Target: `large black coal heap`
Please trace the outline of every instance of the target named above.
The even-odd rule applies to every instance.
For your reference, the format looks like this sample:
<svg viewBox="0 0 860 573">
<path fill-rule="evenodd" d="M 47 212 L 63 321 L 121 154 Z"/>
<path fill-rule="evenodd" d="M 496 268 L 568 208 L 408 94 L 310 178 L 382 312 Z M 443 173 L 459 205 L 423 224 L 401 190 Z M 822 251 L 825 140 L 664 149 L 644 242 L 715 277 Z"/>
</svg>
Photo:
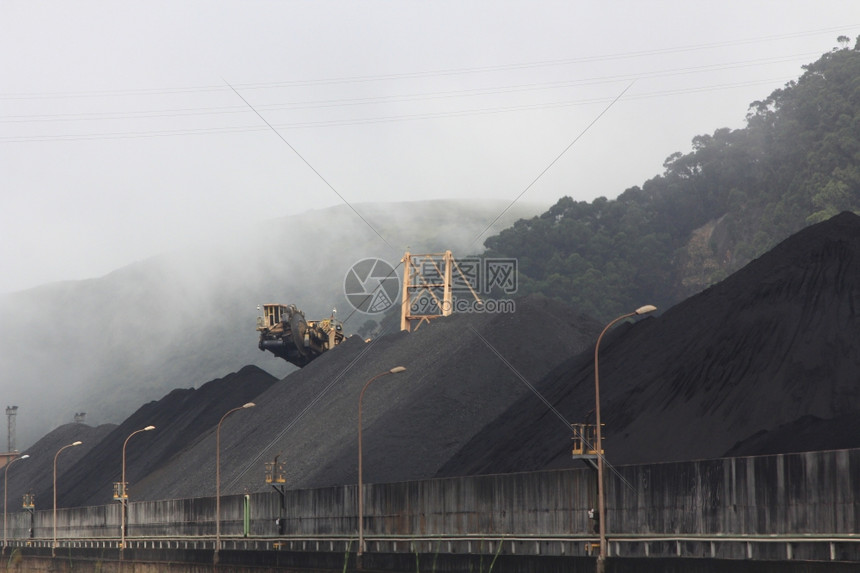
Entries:
<svg viewBox="0 0 860 573">
<path fill-rule="evenodd" d="M 616 464 L 722 457 L 738 443 L 811 415 L 824 420 L 856 416 L 860 407 L 860 217 L 845 213 L 797 233 L 719 284 L 671 308 L 661 316 L 620 325 L 604 339 L 599 350 L 601 409 L 607 438 L 604 444 L 607 460 Z M 450 460 L 439 475 L 518 471 L 571 465 L 569 431 L 544 405 L 523 398 L 482 431 Z M 552 405 L 572 422 L 584 421 L 594 406 L 593 355 L 587 353 L 564 362 L 540 383 Z M 823 428 L 836 432 L 845 423 L 817 424 L 818 432 L 798 430 L 798 445 L 791 447 L 791 436 L 782 431 L 757 450 L 754 440 L 733 451 L 750 454 L 860 446 L 860 434 L 835 440 Z"/>
<path fill-rule="evenodd" d="M 21 453 L 30 457 L 14 462 L 13 466 L 4 469 L 4 477 L 8 479 L 8 488 L 7 503 L 9 512 L 21 511 L 22 505 L 22 498 L 25 493 L 35 494 L 35 509 L 49 509 L 53 507 L 53 480 L 55 459 L 56 465 L 58 491 L 74 483 L 66 477 L 76 468 L 89 452 L 100 445 L 104 438 L 117 428 L 116 424 L 106 424 L 94 427 L 81 423 L 68 423 L 58 427 Z M 67 507 L 73 505 L 58 492 L 57 507 Z M 78 441 L 82 442 L 79 446 L 64 447 Z"/>
<path fill-rule="evenodd" d="M 770 431 L 762 431 L 736 444 L 725 454 L 730 457 L 811 451 L 848 449 L 860 447 L 860 418 L 855 411 L 829 419 L 821 419 L 815 416 L 808 415 Z"/>
<path fill-rule="evenodd" d="M 39 459 L 39 464 L 50 463 L 55 452 L 54 447 L 61 447 L 64 440 L 80 439 L 85 443 L 62 453 L 64 468 L 62 477 L 58 479 L 58 502 L 63 506 L 103 505 L 113 500 L 113 482 L 121 482 L 123 445 L 133 432 L 151 425 L 155 426 L 154 430 L 139 433 L 130 438 L 126 447 L 126 480 L 129 484 L 130 498 L 135 499 L 136 481 L 160 469 L 175 455 L 209 431 L 227 410 L 252 400 L 275 383 L 276 379 L 255 366 L 247 366 L 236 372 L 207 383 L 197 389 L 191 388 L 174 390 L 160 400 L 151 402 L 141 407 L 120 425 L 99 426 L 100 436 L 88 435 L 97 430 L 82 424 L 72 424 L 56 429 L 27 451 L 33 457 L 12 470 L 20 470 L 32 460 Z M 47 501 L 52 498 L 52 482 L 41 479 L 36 482 L 37 498 Z M 47 471 L 50 477 L 52 469 L 49 464 Z"/>
<path fill-rule="evenodd" d="M 359 396 L 367 380 L 398 365 L 408 368 L 405 372 L 383 376 L 368 387 L 363 402 L 364 477 L 367 482 L 415 479 L 433 476 L 455 451 L 520 396 L 531 393 L 523 381 L 536 382 L 560 361 L 589 347 L 600 326 L 592 319 L 578 314 L 562 304 L 538 296 L 516 299 L 516 312 L 497 314 L 461 314 L 435 320 L 410 333 L 394 332 L 366 343 L 354 336 L 257 397 L 255 409 L 237 412 L 225 421 L 221 433 L 221 473 L 223 494 L 271 489 L 264 483 L 264 464 L 277 457 L 285 463 L 288 488 L 357 483 L 357 425 Z M 212 431 L 160 470 L 140 481 L 134 489 L 137 500 L 212 495 L 215 487 L 215 440 Z"/>
</svg>

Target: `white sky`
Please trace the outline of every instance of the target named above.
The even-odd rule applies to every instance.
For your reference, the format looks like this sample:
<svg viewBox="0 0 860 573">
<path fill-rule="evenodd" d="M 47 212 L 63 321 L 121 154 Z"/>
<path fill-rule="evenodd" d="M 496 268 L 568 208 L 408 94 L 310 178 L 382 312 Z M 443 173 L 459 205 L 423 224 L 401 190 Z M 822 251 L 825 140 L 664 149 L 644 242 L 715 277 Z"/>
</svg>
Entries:
<svg viewBox="0 0 860 573">
<path fill-rule="evenodd" d="M 219 232 L 275 217 L 348 202 L 360 209 L 361 202 L 463 197 L 517 199 L 550 205 L 563 195 L 589 201 L 601 195 L 611 198 L 661 172 L 664 159 L 675 151 L 688 152 L 692 137 L 723 127 L 743 128 L 747 105 L 802 74 L 802 66 L 837 46 L 837 35 L 860 35 L 860 2 L 850 0 L 770 1 L 392 1 L 74 1 L 0 0 L 0 294 L 53 281 L 99 276 L 131 262 Z M 529 189 L 530 184 L 629 86 L 628 91 Z M 259 116 L 276 128 L 289 147 Z"/>
</svg>

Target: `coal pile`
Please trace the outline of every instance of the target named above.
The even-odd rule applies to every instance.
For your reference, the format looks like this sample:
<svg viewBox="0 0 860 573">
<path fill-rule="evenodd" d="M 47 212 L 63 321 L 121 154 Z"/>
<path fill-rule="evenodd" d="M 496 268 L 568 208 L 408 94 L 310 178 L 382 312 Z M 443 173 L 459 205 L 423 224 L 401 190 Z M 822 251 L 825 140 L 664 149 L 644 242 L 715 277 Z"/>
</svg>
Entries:
<svg viewBox="0 0 860 573">
<path fill-rule="evenodd" d="M 57 449 L 76 440 L 81 440 L 84 444 L 62 452 L 62 476 L 58 478 L 58 505 L 65 507 L 107 504 L 113 500 L 113 482 L 121 482 L 123 442 L 135 431 L 153 425 L 155 430 L 139 433 L 129 440 L 126 450 L 126 477 L 131 498 L 135 497 L 136 481 L 145 475 L 156 473 L 175 455 L 187 447 L 212 428 L 224 413 L 235 405 L 250 401 L 273 385 L 278 380 L 255 366 L 246 366 L 237 372 L 207 383 L 196 389 L 177 389 L 161 399 L 144 405 L 119 425 L 105 425 L 94 428 L 81 424 L 69 424 L 56 429 L 25 452 L 32 457 L 11 469 L 15 472 L 15 481 L 10 477 L 9 491 L 11 496 L 23 494 L 22 486 L 37 493 L 37 500 L 52 500 L 52 461 Z"/>
<path fill-rule="evenodd" d="M 762 431 L 734 445 L 725 455 L 731 457 L 824 450 L 834 450 L 860 448 L 860 417 L 854 412 L 829 419 L 823 419 L 809 415 L 769 431 Z"/>
<path fill-rule="evenodd" d="M 72 483 L 68 474 L 75 469 L 91 450 L 99 446 L 104 438 L 118 427 L 114 424 L 106 424 L 94 427 L 81 423 L 70 423 L 58 427 L 21 453 L 30 456 L 26 459 L 17 461 L 7 470 L 8 486 L 7 504 L 10 512 L 20 510 L 23 494 L 28 493 L 35 494 L 35 509 L 49 509 L 53 507 L 53 479 L 54 461 L 56 456 L 58 492 L 65 485 Z M 58 507 L 67 507 L 72 505 L 58 493 Z M 67 448 L 58 454 L 60 449 L 79 440 L 81 445 Z"/>
<path fill-rule="evenodd" d="M 509 405 L 531 394 L 523 380 L 536 383 L 560 361 L 587 348 L 598 332 L 599 324 L 562 304 L 539 297 L 518 298 L 515 312 L 507 314 L 462 314 L 436 320 L 412 332 L 391 332 L 368 343 L 354 336 L 255 398 L 256 408 L 236 412 L 224 421 L 221 431 L 221 462 L 222 494 L 266 490 L 263 465 L 277 457 L 286 464 L 287 487 L 294 488 L 357 483 L 357 425 L 359 396 L 367 380 L 398 365 L 408 368 L 405 372 L 383 376 L 367 388 L 363 403 L 364 478 L 367 483 L 431 477 L 462 446 Z M 214 428 L 161 468 L 134 484 L 134 499 L 160 499 L 213 495 L 215 487 L 215 444 Z M 241 405 L 243 399 L 235 399 L 229 407 Z"/>
<path fill-rule="evenodd" d="M 655 317 L 617 326 L 600 344 L 601 413 L 606 426 L 606 459 L 615 464 L 670 461 L 720 457 L 728 453 L 756 454 L 783 451 L 818 450 L 860 446 L 860 434 L 856 430 L 860 399 L 860 217 L 845 212 L 825 222 L 806 228 L 725 280 Z M 460 475 L 571 466 L 570 435 L 563 421 L 585 422 L 594 408 L 593 354 L 587 353 L 567 360 L 539 383 L 561 418 L 543 404 L 522 398 L 469 442 L 440 470 L 439 475 Z"/>
</svg>

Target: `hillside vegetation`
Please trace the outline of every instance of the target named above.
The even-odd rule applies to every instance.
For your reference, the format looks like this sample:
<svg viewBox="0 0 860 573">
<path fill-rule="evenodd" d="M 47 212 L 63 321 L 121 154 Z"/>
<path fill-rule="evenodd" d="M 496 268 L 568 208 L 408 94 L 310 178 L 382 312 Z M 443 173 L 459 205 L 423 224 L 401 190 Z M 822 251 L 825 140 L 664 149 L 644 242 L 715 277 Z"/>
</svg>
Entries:
<svg viewBox="0 0 860 573">
<path fill-rule="evenodd" d="M 615 201 L 600 197 L 590 203 L 563 197 L 543 215 L 518 221 L 514 226 L 486 240 L 488 255 L 518 258 L 521 294 L 537 292 L 563 300 L 603 320 L 647 302 L 666 308 L 729 275 L 798 230 L 844 211 L 860 211 L 860 38 L 852 49 L 846 37 L 839 37 L 840 46 L 804 68 L 802 76 L 750 106 L 744 129 L 718 129 L 711 135 L 695 136 L 690 153 L 674 153 L 664 162 L 664 173 L 623 192 Z"/>
</svg>

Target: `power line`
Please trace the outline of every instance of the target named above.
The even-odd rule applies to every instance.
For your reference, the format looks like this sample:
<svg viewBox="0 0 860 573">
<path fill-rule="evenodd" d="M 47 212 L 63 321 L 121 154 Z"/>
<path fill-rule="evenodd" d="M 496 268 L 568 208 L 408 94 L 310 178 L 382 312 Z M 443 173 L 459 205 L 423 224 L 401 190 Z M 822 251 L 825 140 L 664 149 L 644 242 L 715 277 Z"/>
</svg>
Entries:
<svg viewBox="0 0 860 573">
<path fill-rule="evenodd" d="M 357 76 L 353 76 L 273 82 L 241 83 L 234 84 L 240 89 L 271 89 L 285 87 L 301 87 L 333 84 L 370 82 L 472 74 L 598 62 L 628 59 L 712 49 L 731 46 L 737 46 L 839 32 L 852 33 L 860 24 L 846 24 L 839 26 L 781 34 L 726 41 L 605 54 L 601 55 L 507 64 L 493 66 L 471 67 L 411 72 Z M 0 93 L 0 100 L 66 98 L 141 95 L 161 95 L 200 92 L 216 92 L 224 90 L 222 85 L 203 85 L 199 86 L 90 91 L 40 92 Z"/>
<path fill-rule="evenodd" d="M 390 248 L 395 249 L 365 217 L 350 203 L 343 196 L 291 143 L 265 118 L 232 86 L 225 81 L 225 82 L 246 105 L 271 129 L 309 169 L 332 191 L 336 194 L 344 204 L 348 207 Z"/>
<path fill-rule="evenodd" d="M 276 129 L 295 129 L 324 128 L 408 121 L 413 121 L 541 110 L 592 105 L 609 102 L 607 97 L 589 99 L 531 104 L 490 108 L 475 108 L 453 111 L 351 119 L 299 122 L 275 124 Z M 98 132 L 82 134 L 58 134 L 38 136 L 16 136 L 0 137 L 0 143 L 24 143 L 58 141 L 80 141 L 103 140 L 138 139 L 160 137 L 218 135 L 246 133 L 266 131 L 267 127 L 259 126 L 246 125 L 242 126 L 127 132 Z M 784 83 L 792 78 L 773 78 L 769 79 L 667 90 L 625 96 L 629 100 L 647 99 L 723 90 L 756 85 L 772 85 L 776 82 Z"/>
<path fill-rule="evenodd" d="M 474 245 L 504 214 L 508 212 L 519 199 L 579 140 L 625 93 L 633 86 L 632 82 L 617 95 L 585 128 L 539 173 L 507 207 L 500 212 L 498 216 L 477 235 L 473 240 L 472 245 Z"/>
<path fill-rule="evenodd" d="M 338 107 L 408 102 L 482 96 L 521 92 L 538 91 L 607 83 L 720 71 L 760 65 L 789 62 L 809 57 L 811 53 L 799 54 L 726 63 L 665 69 L 649 72 L 642 72 L 542 83 L 530 83 L 482 88 L 359 98 L 351 98 L 278 104 L 258 105 L 257 109 L 267 111 L 313 109 L 328 107 Z M 180 108 L 134 112 L 102 112 L 67 114 L 0 116 L 0 123 L 10 123 L 131 119 L 235 114 L 247 111 L 245 106 L 220 106 L 204 108 Z"/>
</svg>

